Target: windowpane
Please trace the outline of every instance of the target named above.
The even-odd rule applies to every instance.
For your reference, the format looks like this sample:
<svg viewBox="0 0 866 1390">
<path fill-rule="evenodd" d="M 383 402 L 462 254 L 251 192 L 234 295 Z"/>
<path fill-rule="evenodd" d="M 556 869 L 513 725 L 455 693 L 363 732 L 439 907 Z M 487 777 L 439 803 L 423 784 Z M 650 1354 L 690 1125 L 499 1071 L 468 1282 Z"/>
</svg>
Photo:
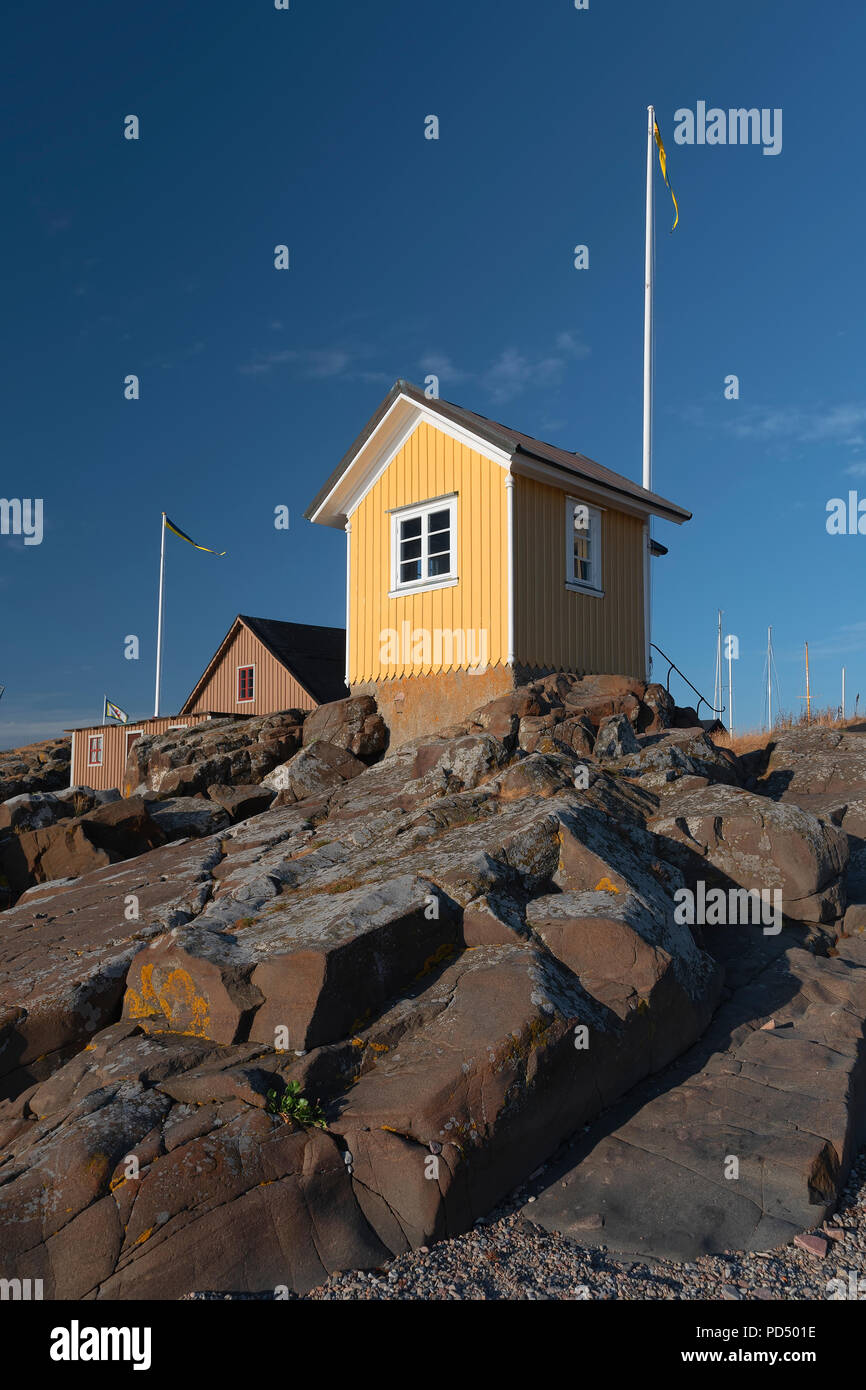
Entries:
<svg viewBox="0 0 866 1390">
<path fill-rule="evenodd" d="M 254 668 L 251 666 L 238 669 L 238 701 L 245 701 L 254 699 Z"/>
<path fill-rule="evenodd" d="M 434 555 L 429 558 L 428 565 L 428 571 L 429 577 L 434 577 L 448 575 L 450 571 L 450 552 L 446 551 L 444 554 Z"/>
<path fill-rule="evenodd" d="M 596 588 L 600 586 L 600 548 L 599 517 L 584 504 L 574 503 L 571 505 L 572 539 L 572 577 L 574 581 Z"/>
<path fill-rule="evenodd" d="M 418 514 L 398 519 L 395 531 L 397 586 L 423 584 L 428 581 L 451 576 L 453 563 L 453 524 L 454 508 L 450 505 L 430 510 L 420 508 Z"/>
</svg>

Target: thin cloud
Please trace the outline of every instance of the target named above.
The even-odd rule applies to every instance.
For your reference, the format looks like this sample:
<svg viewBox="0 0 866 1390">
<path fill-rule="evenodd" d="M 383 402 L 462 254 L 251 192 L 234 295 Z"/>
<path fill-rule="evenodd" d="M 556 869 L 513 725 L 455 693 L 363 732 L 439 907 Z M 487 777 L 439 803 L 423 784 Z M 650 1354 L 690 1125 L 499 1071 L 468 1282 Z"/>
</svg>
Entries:
<svg viewBox="0 0 866 1390">
<path fill-rule="evenodd" d="M 820 443 L 830 443 L 850 448 L 861 447 L 866 439 L 866 405 L 846 404 L 810 410 L 754 407 L 745 409 L 741 415 L 729 422 L 729 428 L 738 438 L 751 439 L 772 444 L 805 445 Z"/>
<path fill-rule="evenodd" d="M 455 364 L 447 354 L 429 353 L 420 360 L 422 372 L 435 374 L 448 385 L 470 382 L 476 382 L 490 398 L 498 402 L 508 400 L 532 388 L 556 386 L 561 382 L 570 364 L 589 356 L 590 350 L 572 331 L 562 331 L 555 337 L 553 350 L 539 356 L 513 346 L 505 347 L 492 362 L 474 371 Z"/>
<path fill-rule="evenodd" d="M 374 354 L 371 349 L 338 346 L 329 348 L 287 348 L 258 354 L 250 361 L 240 365 L 238 369 L 244 375 L 266 375 L 281 369 L 289 370 L 305 380 L 340 381 L 354 380 L 389 383 L 394 379 L 388 372 L 377 370 L 368 365 Z"/>
</svg>

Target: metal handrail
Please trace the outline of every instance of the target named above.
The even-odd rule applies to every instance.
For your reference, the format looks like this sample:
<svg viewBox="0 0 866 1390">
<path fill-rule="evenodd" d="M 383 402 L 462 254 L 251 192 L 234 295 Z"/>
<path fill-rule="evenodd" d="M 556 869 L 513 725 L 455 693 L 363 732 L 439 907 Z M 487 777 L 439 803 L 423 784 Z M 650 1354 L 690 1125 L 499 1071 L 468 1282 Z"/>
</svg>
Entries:
<svg viewBox="0 0 866 1390">
<path fill-rule="evenodd" d="M 695 711 L 699 716 L 701 704 L 706 704 L 711 714 L 718 718 L 725 712 L 725 705 L 720 710 L 716 710 L 710 703 L 696 688 L 662 649 L 655 644 L 651 642 L 650 647 L 659 653 L 668 663 L 666 686 L 667 693 L 670 694 L 670 677 L 672 669 L 678 674 L 698 697 L 698 704 Z"/>
</svg>

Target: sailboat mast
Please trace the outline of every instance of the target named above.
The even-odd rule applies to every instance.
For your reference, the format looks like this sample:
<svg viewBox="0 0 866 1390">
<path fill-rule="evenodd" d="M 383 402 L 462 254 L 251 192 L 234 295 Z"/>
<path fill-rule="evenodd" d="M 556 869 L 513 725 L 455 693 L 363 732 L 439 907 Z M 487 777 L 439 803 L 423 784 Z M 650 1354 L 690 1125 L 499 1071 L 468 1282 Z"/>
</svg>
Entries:
<svg viewBox="0 0 866 1390">
<path fill-rule="evenodd" d="M 808 642 L 805 642 L 805 649 L 806 700 L 807 714 L 807 724 L 811 724 L 811 708 L 810 685 L 809 660 Z"/>
<path fill-rule="evenodd" d="M 767 665 L 767 688 L 768 710 L 768 731 L 771 731 L 773 726 L 772 717 L 772 685 L 771 681 L 772 661 L 772 627 L 770 626 L 768 630 Z"/>
</svg>

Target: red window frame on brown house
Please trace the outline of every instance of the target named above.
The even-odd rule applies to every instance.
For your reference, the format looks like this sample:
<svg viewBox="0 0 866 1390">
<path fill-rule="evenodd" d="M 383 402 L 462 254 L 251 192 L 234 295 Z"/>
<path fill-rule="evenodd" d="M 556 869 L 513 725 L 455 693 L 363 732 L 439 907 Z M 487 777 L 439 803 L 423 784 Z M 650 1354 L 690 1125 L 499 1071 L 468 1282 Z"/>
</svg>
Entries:
<svg viewBox="0 0 866 1390">
<path fill-rule="evenodd" d="M 237 702 L 252 702 L 255 697 L 255 680 L 254 675 L 255 665 L 237 667 Z"/>
<path fill-rule="evenodd" d="M 97 767 L 103 765 L 103 741 L 104 735 L 99 735 L 89 736 L 88 743 L 88 767 Z"/>
</svg>

